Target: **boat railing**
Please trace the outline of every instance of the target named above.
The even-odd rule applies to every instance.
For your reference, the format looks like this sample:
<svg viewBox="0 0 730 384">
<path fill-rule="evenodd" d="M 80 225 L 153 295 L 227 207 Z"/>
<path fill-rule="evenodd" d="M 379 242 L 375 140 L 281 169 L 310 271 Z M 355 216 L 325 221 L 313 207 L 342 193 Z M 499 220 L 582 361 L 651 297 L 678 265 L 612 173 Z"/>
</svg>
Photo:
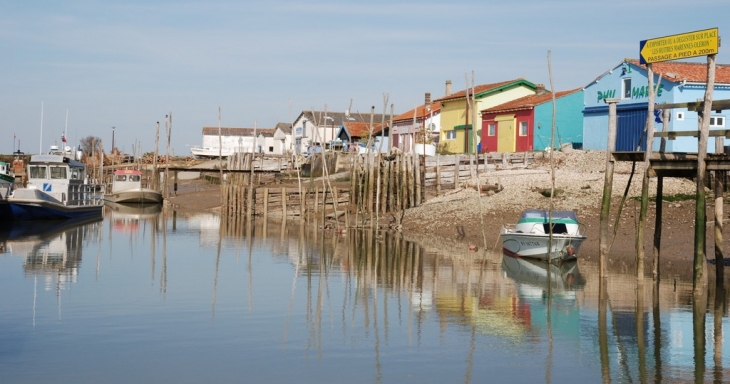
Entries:
<svg viewBox="0 0 730 384">
<path fill-rule="evenodd" d="M 76 185 L 69 185 L 68 190 L 68 200 L 67 205 L 85 206 L 86 205 L 99 205 L 103 204 L 103 200 L 104 186 L 101 184 L 80 184 Z"/>
</svg>

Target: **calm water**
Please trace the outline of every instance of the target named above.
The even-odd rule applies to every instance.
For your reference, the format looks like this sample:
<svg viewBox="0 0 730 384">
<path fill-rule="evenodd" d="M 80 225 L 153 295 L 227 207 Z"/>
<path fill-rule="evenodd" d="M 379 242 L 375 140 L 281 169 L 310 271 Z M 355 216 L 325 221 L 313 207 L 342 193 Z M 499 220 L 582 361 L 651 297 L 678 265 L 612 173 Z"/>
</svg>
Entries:
<svg viewBox="0 0 730 384">
<path fill-rule="evenodd" d="M 712 289 L 705 302 L 693 306 L 690 282 L 668 278 L 655 292 L 651 284 L 638 291 L 631 276 L 613 274 L 607 285 L 599 284 L 594 265 L 580 263 L 552 269 L 496 254 L 473 252 L 447 240 L 414 242 L 392 234 L 379 236 L 351 231 L 342 236 L 292 224 L 223 222 L 215 215 L 181 216 L 136 210 L 108 209 L 103 221 L 81 224 L 13 227 L 0 233 L 0 382 L 5 383 L 152 383 L 249 382 L 344 383 L 618 382 L 670 381 L 721 382 L 730 380 L 730 341 L 722 335 L 728 324 L 726 298 Z"/>
</svg>

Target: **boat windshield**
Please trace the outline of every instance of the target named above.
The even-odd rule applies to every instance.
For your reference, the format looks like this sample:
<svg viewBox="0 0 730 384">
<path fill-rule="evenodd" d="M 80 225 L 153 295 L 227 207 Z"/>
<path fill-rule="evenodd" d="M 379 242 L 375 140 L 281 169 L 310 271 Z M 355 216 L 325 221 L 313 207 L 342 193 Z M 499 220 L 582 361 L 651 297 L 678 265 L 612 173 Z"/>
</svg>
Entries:
<svg viewBox="0 0 730 384">
<path fill-rule="evenodd" d="M 525 221 L 533 222 L 537 221 L 548 222 L 548 210 L 531 209 L 523 212 L 520 218 L 521 223 Z M 555 222 L 577 222 L 577 214 L 573 211 L 552 211 L 552 220 Z"/>
<path fill-rule="evenodd" d="M 30 178 L 33 179 L 46 179 L 47 177 L 47 168 L 44 164 L 40 166 L 30 166 L 29 168 L 30 172 Z"/>
<path fill-rule="evenodd" d="M 52 166 L 50 167 L 51 179 L 67 179 L 67 167 L 61 166 Z"/>
</svg>

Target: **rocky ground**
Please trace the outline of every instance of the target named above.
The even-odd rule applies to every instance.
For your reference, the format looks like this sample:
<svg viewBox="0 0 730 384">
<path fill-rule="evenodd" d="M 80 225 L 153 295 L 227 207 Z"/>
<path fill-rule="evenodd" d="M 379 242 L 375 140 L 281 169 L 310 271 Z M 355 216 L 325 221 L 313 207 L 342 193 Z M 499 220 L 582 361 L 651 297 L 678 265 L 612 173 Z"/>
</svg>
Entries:
<svg viewBox="0 0 730 384">
<path fill-rule="evenodd" d="M 498 170 L 482 175 L 478 182 L 472 181 L 429 200 L 421 206 L 407 210 L 403 216 L 401 231 L 458 240 L 466 248 L 498 248 L 499 231 L 504 224 L 516 222 L 522 210 L 529 208 L 549 209 L 551 200 L 540 192 L 550 189 L 554 179 L 555 195 L 552 209 L 571 209 L 576 211 L 588 237 L 581 249 L 580 258 L 597 261 L 600 211 L 605 176 L 606 151 L 573 151 L 568 153 L 556 152 L 538 161 L 523 169 Z M 613 180 L 611 226 L 613 231 L 619 204 L 630 178 L 632 179 L 627 198 L 622 210 L 611 251 L 609 263 L 628 269 L 634 269 L 636 235 L 640 206 L 642 164 L 637 164 L 632 178 L 632 162 L 616 162 Z M 661 254 L 663 268 L 691 268 L 693 253 L 695 202 L 687 199 L 663 203 Z M 214 210 L 219 208 L 219 188 L 200 181 L 186 180 L 178 186 L 178 195 L 170 198 L 169 203 L 178 210 Z M 664 182 L 664 198 L 695 194 L 696 186 L 693 180 L 666 178 Z M 644 238 L 647 272 L 651 266 L 655 206 L 652 201 L 649 206 L 646 234 Z M 714 218 L 714 199 L 708 189 L 707 212 L 707 253 L 709 258 L 714 258 L 713 222 Z M 478 193 L 475 185 L 498 184 L 503 189 L 496 193 Z M 651 179 L 649 196 L 656 196 L 656 179 Z M 730 206 L 724 205 L 724 217 L 730 212 Z"/>
</svg>

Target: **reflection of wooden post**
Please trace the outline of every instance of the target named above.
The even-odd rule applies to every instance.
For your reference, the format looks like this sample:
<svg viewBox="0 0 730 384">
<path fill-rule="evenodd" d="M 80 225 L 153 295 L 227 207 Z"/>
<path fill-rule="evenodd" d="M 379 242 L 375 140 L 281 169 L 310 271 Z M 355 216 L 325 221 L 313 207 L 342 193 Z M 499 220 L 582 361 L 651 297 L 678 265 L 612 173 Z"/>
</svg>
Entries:
<svg viewBox="0 0 730 384">
<path fill-rule="evenodd" d="M 599 275 L 602 279 L 606 277 L 606 260 L 609 249 L 608 238 L 608 224 L 611 202 L 612 187 L 613 181 L 614 161 L 612 157 L 612 153 L 615 149 L 616 141 L 616 105 L 620 99 L 603 99 L 609 106 L 609 114 L 608 135 L 606 159 L 606 167 L 601 210 L 600 217 L 599 256 Z"/>
<path fill-rule="evenodd" d="M 598 315 L 598 336 L 601 366 L 601 370 L 604 384 L 611 382 L 609 351 L 608 343 L 607 310 L 608 305 L 607 290 L 607 283 L 606 279 L 599 279 L 599 292 Z"/>
<path fill-rule="evenodd" d="M 700 115 L 700 130 L 698 150 L 696 188 L 695 236 L 694 243 L 693 284 L 693 289 L 695 296 L 699 295 L 702 291 L 701 287 L 706 284 L 706 277 L 704 273 L 706 253 L 705 245 L 706 227 L 706 198 L 705 194 L 706 164 L 706 157 L 709 132 L 709 126 L 712 103 L 712 98 L 715 76 L 715 66 L 716 54 L 707 56 L 708 64 L 706 90 L 704 96 L 704 106 L 703 111 L 699 111 Z"/>
</svg>

